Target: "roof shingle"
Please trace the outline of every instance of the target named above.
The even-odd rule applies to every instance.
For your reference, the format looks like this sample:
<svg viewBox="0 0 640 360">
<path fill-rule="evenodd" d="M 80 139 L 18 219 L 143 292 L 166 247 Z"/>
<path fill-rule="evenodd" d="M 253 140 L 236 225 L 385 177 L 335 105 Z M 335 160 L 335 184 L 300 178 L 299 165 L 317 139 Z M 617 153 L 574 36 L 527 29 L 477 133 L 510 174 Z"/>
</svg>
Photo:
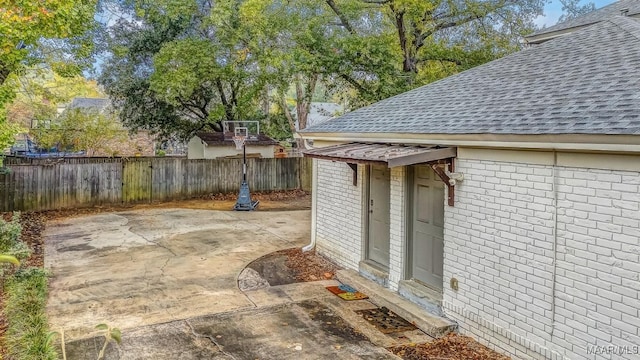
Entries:
<svg viewBox="0 0 640 360">
<path fill-rule="evenodd" d="M 302 132 L 325 133 L 343 132 L 360 133 L 478 134 L 513 134 L 524 135 L 547 134 L 629 134 L 640 135 L 640 22 L 628 17 L 615 17 L 608 20 L 543 44 L 511 55 L 357 110 L 307 129 Z"/>
</svg>

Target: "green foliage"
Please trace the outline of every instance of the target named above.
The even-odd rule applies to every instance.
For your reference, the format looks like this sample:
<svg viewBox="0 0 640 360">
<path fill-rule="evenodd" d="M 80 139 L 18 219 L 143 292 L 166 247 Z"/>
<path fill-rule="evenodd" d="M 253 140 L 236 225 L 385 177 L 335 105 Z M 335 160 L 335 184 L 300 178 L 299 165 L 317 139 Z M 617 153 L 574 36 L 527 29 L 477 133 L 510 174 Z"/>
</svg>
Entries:
<svg viewBox="0 0 640 360">
<path fill-rule="evenodd" d="M 74 62 L 90 56 L 92 46 L 88 37 L 82 36 L 95 27 L 94 16 L 97 0 L 46 0 L 42 1 L 20 0 L 0 0 L 0 58 L 0 87 L 12 75 L 22 73 L 25 68 L 34 64 L 44 63 L 49 64 L 52 69 L 66 75 L 79 73 L 82 61 Z M 12 97 L 10 91 L 0 96 L 0 107 Z"/>
<path fill-rule="evenodd" d="M 57 117 L 57 105 L 70 102 L 75 97 L 104 97 L 99 90 L 95 81 L 89 81 L 80 76 L 68 77 L 63 77 L 46 67 L 37 66 L 27 69 L 27 72 L 18 79 L 15 75 L 5 82 L 5 85 L 17 89 L 17 93 L 11 102 L 6 104 L 6 109 L 0 113 L 0 150 L 4 149 L 10 145 L 14 140 L 16 133 L 25 132 L 35 124 L 46 124 Z"/>
<path fill-rule="evenodd" d="M 48 64 L 51 69 L 65 75 L 78 75 L 82 69 L 82 65 L 87 65 L 86 59 L 91 54 L 92 44 L 90 37 L 85 36 L 89 30 L 93 29 L 95 24 L 93 20 L 97 0 L 45 0 L 41 1 L 21 0 L 0 0 L 0 152 L 15 142 L 13 137 L 23 129 L 7 120 L 7 105 L 14 99 L 16 86 L 7 82 L 23 75 L 26 69 L 35 64 Z"/>
<path fill-rule="evenodd" d="M 291 132 L 296 121 L 303 127 L 318 86 L 325 88 L 334 100 L 347 104 L 348 110 L 406 91 L 519 50 L 521 37 L 534 29 L 533 21 L 542 11 L 544 0 L 396 0 L 376 1 L 354 0 L 224 0 L 213 2 L 182 0 L 152 2 L 131 0 L 130 20 L 122 20 L 105 41 L 105 46 L 112 54 L 101 77 L 101 82 L 120 110 L 122 120 L 130 125 L 165 135 L 178 134 L 185 138 L 198 130 L 220 130 L 220 122 L 226 120 L 284 118 Z M 279 105 L 275 109 L 268 102 Z"/>
<path fill-rule="evenodd" d="M 3 109 L 0 104 L 0 156 L 2 156 L 2 152 L 6 149 L 10 147 L 15 141 L 15 135 L 21 131 L 21 127 L 17 124 L 12 123 L 8 122 Z"/>
<path fill-rule="evenodd" d="M 6 281 L 4 289 L 6 293 L 5 306 L 5 313 L 7 318 L 8 326 L 5 336 L 5 341 L 9 358 L 25 360 L 54 360 L 58 358 L 52 343 L 45 311 L 48 281 L 46 272 L 39 268 L 28 268 L 19 270 Z"/>
<path fill-rule="evenodd" d="M 10 263 L 16 266 L 18 266 L 20 265 L 20 261 L 16 258 L 12 256 L 8 255 L 0 254 L 0 263 Z"/>
<path fill-rule="evenodd" d="M 81 109 L 72 109 L 64 112 L 59 119 L 51 124 L 41 126 L 34 130 L 35 139 L 41 147 L 49 147 L 58 146 L 58 148 L 73 151 L 86 151 L 88 156 L 92 156 L 98 153 L 114 153 L 114 148 L 120 142 L 126 140 L 126 133 L 114 114 L 108 113 L 103 113 Z"/>
<path fill-rule="evenodd" d="M 274 139 L 274 140 L 282 142 L 291 139 L 293 136 L 291 128 L 288 123 L 286 116 L 284 114 L 282 109 L 275 109 L 269 114 L 268 118 L 262 121 L 260 130 L 268 136 Z"/>
<path fill-rule="evenodd" d="M 103 324 L 98 324 L 95 328 L 99 330 L 104 331 L 104 336 L 105 340 L 104 341 L 103 346 L 100 351 L 97 358 L 99 360 L 103 359 L 105 354 L 106 349 L 109 343 L 114 342 L 120 345 L 122 335 L 120 329 L 111 327 L 109 325 L 102 323 Z"/>
<path fill-rule="evenodd" d="M 31 252 L 28 246 L 20 240 L 20 236 L 22 228 L 19 222 L 19 213 L 14 213 L 13 219 L 8 222 L 0 218 L 0 255 L 12 257 L 19 261 L 23 260 L 29 257 Z M 8 264 L 0 261 L 0 277 L 4 276 Z"/>
</svg>

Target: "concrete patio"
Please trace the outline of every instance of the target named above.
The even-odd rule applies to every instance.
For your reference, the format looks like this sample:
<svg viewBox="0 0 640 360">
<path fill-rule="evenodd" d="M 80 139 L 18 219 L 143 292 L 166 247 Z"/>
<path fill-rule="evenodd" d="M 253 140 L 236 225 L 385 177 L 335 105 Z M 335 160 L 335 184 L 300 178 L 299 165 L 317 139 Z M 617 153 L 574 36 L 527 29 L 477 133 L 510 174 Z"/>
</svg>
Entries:
<svg viewBox="0 0 640 360">
<path fill-rule="evenodd" d="M 238 286 L 238 277 L 249 263 L 270 252 L 305 245 L 309 238 L 309 211 L 239 212 L 178 209 L 148 209 L 71 218 L 49 223 L 46 232 L 45 266 L 52 274 L 47 310 L 52 330 L 65 332 L 67 359 L 96 358 L 104 339 L 94 325 L 105 323 L 122 330 L 123 341 L 119 346 L 109 345 L 106 359 L 250 359 L 290 358 L 322 359 L 331 357 L 345 359 L 397 359 L 385 347 L 404 342 L 423 342 L 432 339 L 419 330 L 402 333 L 402 337 L 382 334 L 353 311 L 376 307 L 369 301 L 344 302 L 323 287 L 340 283 L 334 280 L 259 287 L 243 291 Z"/>
</svg>

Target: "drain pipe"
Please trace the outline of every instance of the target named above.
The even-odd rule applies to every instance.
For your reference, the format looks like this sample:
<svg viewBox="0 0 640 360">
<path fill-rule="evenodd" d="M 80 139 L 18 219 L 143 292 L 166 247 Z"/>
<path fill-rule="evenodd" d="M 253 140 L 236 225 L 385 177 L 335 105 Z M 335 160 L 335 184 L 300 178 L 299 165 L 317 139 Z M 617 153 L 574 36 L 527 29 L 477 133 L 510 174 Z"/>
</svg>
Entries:
<svg viewBox="0 0 640 360">
<path fill-rule="evenodd" d="M 554 207 L 553 216 L 553 257 L 552 280 L 552 296 L 551 313 L 552 311 L 551 337 L 553 337 L 556 329 L 556 306 L 557 290 L 556 285 L 557 281 L 558 243 L 558 183 L 559 185 L 558 176 L 558 170 L 557 151 L 554 151 L 553 172 L 552 177 L 553 185 L 553 203 Z"/>
<path fill-rule="evenodd" d="M 302 252 L 307 252 L 314 249 L 316 244 L 317 220 L 317 211 L 318 181 L 317 160 L 313 158 L 312 163 L 312 202 L 311 225 L 311 242 L 307 245 L 302 248 Z"/>
</svg>

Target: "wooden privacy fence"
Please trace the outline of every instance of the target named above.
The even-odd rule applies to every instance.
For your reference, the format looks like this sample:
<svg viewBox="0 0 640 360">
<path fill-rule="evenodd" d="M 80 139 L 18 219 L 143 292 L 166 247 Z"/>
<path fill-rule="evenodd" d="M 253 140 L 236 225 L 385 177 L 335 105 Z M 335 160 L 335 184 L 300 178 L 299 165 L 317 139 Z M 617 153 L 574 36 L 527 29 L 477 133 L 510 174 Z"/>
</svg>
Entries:
<svg viewBox="0 0 640 360">
<path fill-rule="evenodd" d="M 0 175 L 0 211 L 34 211 L 113 204 L 127 204 L 157 201 L 165 201 L 192 198 L 212 193 L 225 193 L 238 191 L 241 179 L 242 159 L 224 159 L 190 160 L 182 158 L 144 158 L 76 159 L 72 158 L 53 162 L 42 160 L 26 161 L 11 159 L 5 163 L 9 172 Z M 311 190 L 311 161 L 306 158 L 251 158 L 247 160 L 248 169 L 247 178 L 252 191 L 268 191 L 302 189 Z"/>
</svg>

